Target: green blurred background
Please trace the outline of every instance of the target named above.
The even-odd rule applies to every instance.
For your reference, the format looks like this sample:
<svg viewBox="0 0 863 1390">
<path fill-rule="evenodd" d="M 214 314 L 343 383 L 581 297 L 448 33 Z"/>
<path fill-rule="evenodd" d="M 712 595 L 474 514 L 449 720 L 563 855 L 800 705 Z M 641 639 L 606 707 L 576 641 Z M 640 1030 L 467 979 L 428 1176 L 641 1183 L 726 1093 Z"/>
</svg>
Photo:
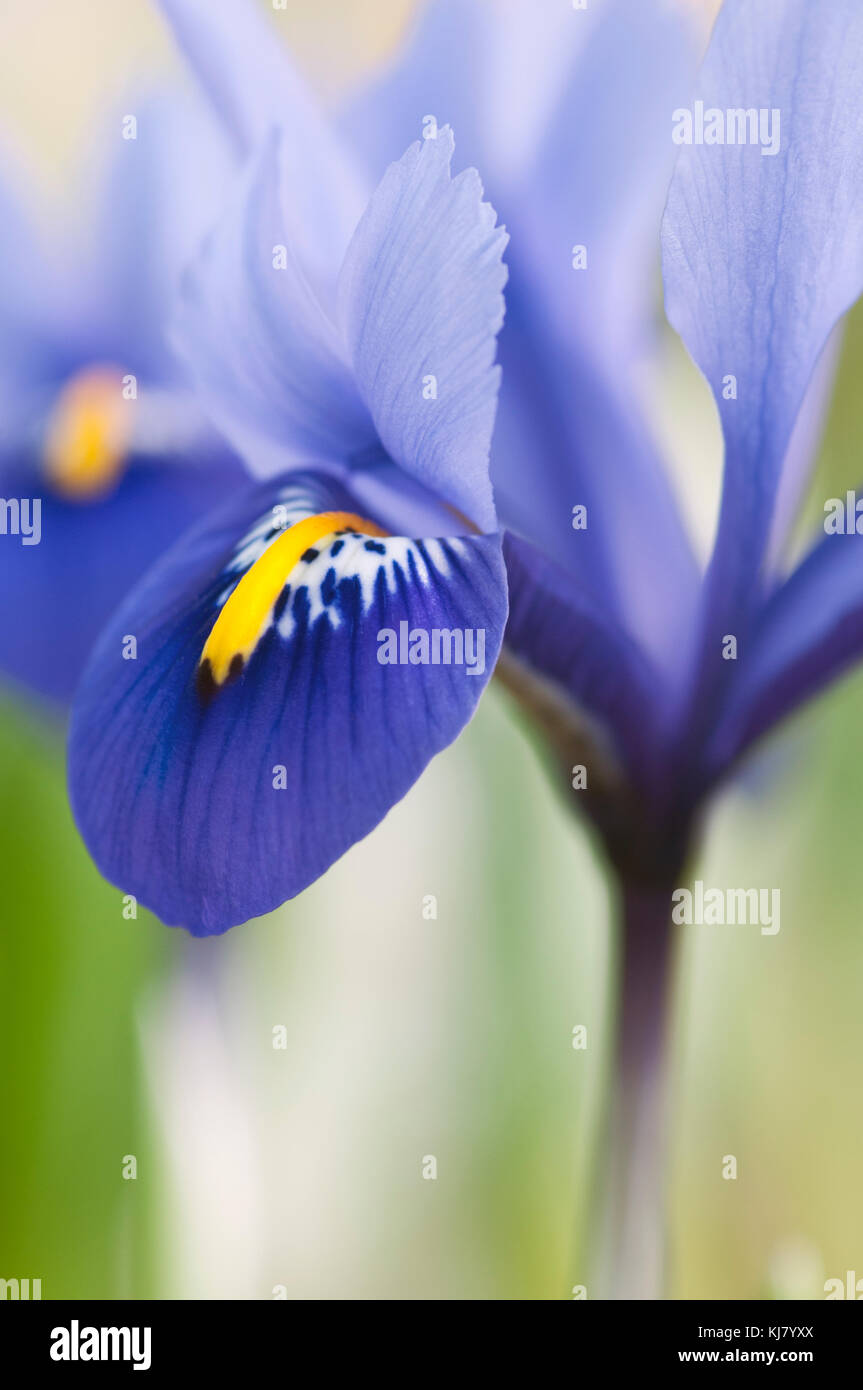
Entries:
<svg viewBox="0 0 863 1390">
<path fill-rule="evenodd" d="M 147 916 L 124 920 L 120 895 L 100 881 L 77 837 L 65 801 L 62 730 L 8 694 L 0 706 L 0 1046 L 0 1277 L 41 1278 L 43 1298 L 273 1298 L 275 1288 L 297 1298 L 564 1298 L 586 1277 L 581 1242 L 603 1075 L 610 897 L 600 864 L 507 696 L 492 687 L 473 724 L 374 833 L 295 903 L 215 941 L 193 941 Z M 674 1298 L 823 1297 L 823 1281 L 863 1267 L 861 1139 L 863 824 L 863 675 L 853 676 L 782 732 L 713 808 L 697 874 L 708 882 L 780 886 L 782 931 L 690 929 L 679 964 L 672 1185 Z M 73 163 L 97 113 L 133 74 L 177 69 L 163 28 L 146 0 L 88 0 L 86 8 L 8 0 L 0 18 L 0 127 L 13 131 L 48 196 L 74 197 Z M 306 69 L 329 97 L 393 45 L 411 9 L 410 0 L 320 0 L 274 16 Z M 668 334 L 658 424 L 673 444 L 692 514 L 710 517 L 717 496 L 718 428 L 703 385 Z M 834 405 L 807 513 L 816 526 L 824 499 L 861 482 L 863 313 L 850 321 Z M 737 1156 L 738 1180 L 722 1180 L 725 1154 Z M 574 1025 L 587 1025 L 588 1049 L 572 1049 Z M 437 1158 L 437 1179 L 422 1179 L 425 1156 Z M 437 919 L 422 915 L 427 894 L 437 896 Z M 126 1156 L 137 1158 L 137 1178 L 123 1179 Z M 62 255 L 62 202 L 57 202 L 57 247 Z M 273 1048 L 276 1027 L 286 1028 L 286 1047 Z"/>
</svg>

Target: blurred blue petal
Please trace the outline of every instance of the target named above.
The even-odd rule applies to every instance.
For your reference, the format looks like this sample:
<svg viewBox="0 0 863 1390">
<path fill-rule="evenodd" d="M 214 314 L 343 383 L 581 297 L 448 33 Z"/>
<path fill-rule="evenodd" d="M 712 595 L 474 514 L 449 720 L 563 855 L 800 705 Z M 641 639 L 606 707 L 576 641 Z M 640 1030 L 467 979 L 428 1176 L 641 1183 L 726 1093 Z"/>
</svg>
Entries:
<svg viewBox="0 0 863 1390">
<path fill-rule="evenodd" d="M 72 288 L 55 255 L 49 254 L 49 240 L 30 203 L 32 191 L 17 162 L 4 149 L 0 193 L 0 232 L 3 244 L 0 259 L 0 451 L 19 448 L 32 416 L 35 398 L 40 394 L 42 381 L 59 379 L 75 352 L 63 340 L 68 334 L 73 307 Z"/>
<path fill-rule="evenodd" d="M 291 240 L 304 267 L 317 284 L 334 278 L 363 207 L 365 187 L 280 43 L 276 27 L 266 21 L 251 0 L 209 0 L 205 6 L 194 0 L 159 0 L 163 10 L 187 59 L 210 97 L 215 114 L 233 138 L 237 153 L 244 158 L 252 154 L 274 124 L 283 127 L 287 137 L 283 149 L 285 181 L 290 193 L 283 209 Z"/>
<path fill-rule="evenodd" d="M 102 360 L 117 361 L 152 383 L 170 382 L 179 373 L 168 348 L 167 329 L 182 272 L 221 213 L 235 171 L 222 131 L 202 105 L 171 89 L 127 93 L 122 111 L 136 119 L 135 139 L 122 138 L 123 115 L 117 107 L 99 141 L 100 155 L 93 197 L 94 214 L 84 258 L 79 297 L 79 314 L 89 339 L 83 346 Z"/>
<path fill-rule="evenodd" d="M 0 553 L 0 672 L 27 691 L 57 702 L 69 702 L 93 644 L 122 598 L 188 527 L 237 488 L 242 475 L 235 462 L 220 450 L 191 464 L 187 458 L 132 459 L 115 492 L 84 504 L 52 494 L 35 479 L 29 462 L 7 463 L 0 468 L 0 487 L 5 498 L 33 498 L 35 488 L 41 502 L 41 539 L 37 545 L 24 544 L 20 536 L 3 536 Z"/>
<path fill-rule="evenodd" d="M 0 181 L 0 231 L 2 235 L 2 256 L 0 260 L 0 359 L 4 375 L 16 369 L 23 374 L 28 366 L 34 339 L 38 339 L 45 320 L 50 318 L 51 311 L 48 306 L 56 290 L 45 245 L 32 210 L 28 205 L 26 183 L 16 161 L 4 148 Z M 46 285 L 46 263 L 48 268 L 48 281 Z"/>
<path fill-rule="evenodd" d="M 420 5 L 418 15 L 405 42 L 391 62 L 347 102 L 339 120 L 342 134 L 373 184 L 391 162 L 400 156 L 406 145 L 423 134 L 425 118 L 432 117 L 439 128 L 448 124 L 458 136 L 458 164 L 482 166 L 486 154 L 484 70 L 488 62 L 495 21 L 487 6 L 471 0 L 434 0 Z M 513 94 L 516 101 L 532 87 L 527 75 Z M 509 18 L 499 9 L 497 21 Z"/>
<path fill-rule="evenodd" d="M 290 137 L 271 134 L 234 193 L 229 208 L 188 275 L 174 331 L 175 345 L 211 416 L 256 475 L 270 476 L 298 462 L 326 459 L 342 460 L 375 445 L 375 430 L 353 380 L 344 344 L 317 300 L 297 260 L 286 222 L 280 188 L 279 149 Z"/>
<path fill-rule="evenodd" d="M 192 102 L 161 91 L 129 98 L 123 113 L 136 116 L 135 139 L 123 139 L 123 116 L 118 108 L 102 120 L 101 154 L 76 186 L 85 190 L 88 213 L 84 241 L 52 222 L 44 229 L 21 210 L 21 201 L 4 186 L 0 196 L 4 241 L 0 283 L 0 486 L 13 507 L 37 498 L 41 506 L 42 537 L 38 545 L 23 545 L 20 536 L 4 535 L 0 563 L 0 671 L 28 691 L 62 701 L 69 698 L 93 640 L 128 588 L 187 526 L 226 495 L 243 477 L 239 463 L 209 427 L 167 342 L 165 330 L 180 271 L 222 201 L 225 164 L 219 136 Z M 74 384 L 101 372 L 116 379 L 115 405 L 122 391 L 132 422 L 117 461 L 119 476 L 95 477 L 91 490 L 69 501 L 51 470 L 47 446 L 59 407 Z"/>
</svg>

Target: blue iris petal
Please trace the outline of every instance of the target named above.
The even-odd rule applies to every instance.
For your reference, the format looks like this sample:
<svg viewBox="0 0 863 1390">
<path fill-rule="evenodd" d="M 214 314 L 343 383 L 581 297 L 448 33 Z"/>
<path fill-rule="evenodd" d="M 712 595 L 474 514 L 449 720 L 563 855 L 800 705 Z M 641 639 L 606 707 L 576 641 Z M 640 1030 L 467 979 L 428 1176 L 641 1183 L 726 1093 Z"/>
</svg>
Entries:
<svg viewBox="0 0 863 1390">
<path fill-rule="evenodd" d="M 691 143 L 683 145 L 670 190 L 663 228 L 664 275 L 667 312 L 711 386 L 720 414 L 725 441 L 724 485 L 718 532 L 705 594 L 702 680 L 693 697 L 696 723 L 703 722 L 733 671 L 719 656 L 722 637 L 731 632 L 743 643 L 764 594 L 763 566 L 785 462 L 795 426 L 818 359 L 836 322 L 863 289 L 863 9 L 858 0 L 727 0 L 719 15 L 696 93 L 706 119 L 712 110 L 735 122 L 734 138 L 721 144 L 699 135 L 696 108 L 691 109 Z M 758 121 L 755 140 L 749 111 Z"/>
<path fill-rule="evenodd" d="M 478 173 L 471 168 L 452 178 L 453 134 L 445 127 L 433 139 L 417 142 L 388 169 L 362 217 L 347 252 L 339 284 L 340 317 L 357 381 L 388 455 L 410 475 L 457 508 L 483 531 L 495 530 L 496 522 L 489 472 L 489 453 L 501 371 L 495 365 L 496 337 L 504 318 L 503 288 L 508 274 L 501 258 L 508 238 L 484 196 Z"/>
<path fill-rule="evenodd" d="M 863 655 L 863 536 L 854 533 L 825 536 L 792 575 L 771 597 L 753 631 L 751 650 L 740 663 L 739 673 L 729 689 L 719 723 L 711 738 L 706 761 L 711 779 L 720 775 L 756 739 L 828 685 Z"/>
<path fill-rule="evenodd" d="M 621 772 L 648 794 L 657 783 L 662 761 L 662 723 L 668 693 L 660 673 L 603 606 L 596 603 L 578 587 L 570 575 L 525 541 L 506 535 L 504 549 L 510 592 L 510 610 L 506 632 L 506 650 L 557 685 L 602 734 Z"/>
<path fill-rule="evenodd" d="M 307 886 L 354 842 L 369 832 L 413 783 L 431 757 L 453 740 L 471 716 L 496 658 L 505 619 L 505 576 L 496 537 L 410 543 L 389 537 L 387 557 L 364 550 L 365 537 L 348 533 L 335 559 L 321 540 L 318 555 L 297 564 L 290 577 L 291 594 L 277 622 L 267 626 L 241 673 L 202 699 L 198 662 L 225 595 L 237 580 L 243 538 L 276 506 L 302 494 L 316 510 L 352 509 L 326 478 L 294 475 L 248 490 L 181 541 L 136 590 L 104 632 L 83 679 L 73 714 L 69 754 L 71 800 L 80 829 L 102 873 L 172 923 L 201 935 L 217 933 L 275 907 Z M 462 664 L 381 664 L 379 633 L 407 631 L 484 631 L 483 674 L 470 675 L 467 657 Z M 137 659 L 124 660 L 122 643 L 129 634 L 137 638 Z M 320 596 L 333 568 L 338 576 L 330 605 Z"/>
</svg>

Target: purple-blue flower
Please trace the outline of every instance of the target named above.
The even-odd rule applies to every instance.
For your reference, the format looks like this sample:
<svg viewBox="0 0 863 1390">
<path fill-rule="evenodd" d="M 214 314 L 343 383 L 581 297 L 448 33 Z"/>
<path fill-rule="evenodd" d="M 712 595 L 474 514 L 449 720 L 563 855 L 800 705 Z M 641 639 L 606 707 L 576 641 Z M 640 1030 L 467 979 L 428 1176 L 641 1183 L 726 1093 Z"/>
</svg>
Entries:
<svg viewBox="0 0 863 1390">
<path fill-rule="evenodd" d="M 90 216 L 83 237 L 76 236 L 72 217 L 46 219 L 42 229 L 9 185 L 0 192 L 3 222 L 3 259 L 0 268 L 0 491 L 4 508 L 0 557 L 0 671 L 24 690 L 60 703 L 69 700 L 91 647 L 116 604 L 173 540 L 242 479 L 241 469 L 200 409 L 166 340 L 166 323 L 180 271 L 216 214 L 229 164 L 219 131 L 186 100 L 165 91 L 134 99 L 105 120 L 98 165 L 80 180 Z"/>
<path fill-rule="evenodd" d="M 529 107 L 540 84 L 523 77 L 544 27 L 539 61 L 549 72 L 549 46 L 566 47 L 559 7 L 484 7 L 464 0 L 428 5 L 409 49 L 382 83 L 349 107 L 342 127 L 371 161 L 382 156 L 399 124 L 433 111 L 454 123 L 509 229 L 507 315 L 500 346 L 503 379 L 491 468 L 505 539 L 511 608 L 502 671 L 552 733 L 567 760 L 587 763 L 583 798 L 623 879 L 664 891 L 681 871 L 705 795 L 763 734 L 861 654 L 860 565 L 855 537 L 825 537 L 790 575 L 781 566 L 816 448 L 834 360 L 824 350 L 834 326 L 863 289 L 860 58 L 862 12 L 852 3 L 725 2 L 697 82 L 693 81 L 691 38 L 670 5 L 612 0 L 585 12 L 573 59 L 554 61 L 565 76 L 528 157 L 507 152 L 515 130 L 536 124 Z M 636 371 L 652 332 L 650 269 L 673 155 L 678 154 L 661 228 L 666 311 L 714 392 L 726 441 L 721 515 L 710 565 L 701 575 L 639 395 Z M 681 112 L 698 108 L 744 118 L 746 143 L 676 144 Z M 582 505 L 587 529 L 572 532 L 572 507 Z M 573 270 L 569 248 L 584 250 L 586 269 Z M 501 64 L 518 52 L 521 81 Z"/>
<path fill-rule="evenodd" d="M 510 609 L 502 669 L 567 757 L 585 763 L 584 802 L 629 893 L 664 902 L 686 859 L 702 799 L 754 741 L 857 657 L 863 632 L 855 537 L 827 537 L 789 578 L 777 564 L 813 453 L 826 379 L 818 364 L 834 326 L 863 287 L 863 152 L 860 90 L 863 12 L 852 0 L 726 0 L 694 89 L 688 33 L 659 0 L 618 0 L 565 16 L 538 5 L 520 41 L 526 8 L 503 6 L 494 16 L 467 0 L 434 3 L 396 69 L 348 109 L 337 134 L 324 123 L 262 23 L 242 4 L 164 1 L 183 45 L 228 122 L 246 169 L 242 188 L 187 278 L 175 339 L 208 411 L 262 483 L 177 543 L 105 631 L 82 684 L 70 740 L 71 790 L 78 823 L 102 871 L 162 915 L 201 934 L 221 931 L 296 894 L 378 820 L 468 719 L 497 652 L 506 605 L 498 526 L 503 526 Z M 725 483 L 713 558 L 702 576 L 634 382 L 651 335 L 651 265 L 666 191 L 661 244 L 667 313 L 714 391 L 726 442 Z M 451 665 L 380 663 L 380 633 L 484 630 L 487 669 L 480 680 Z M 492 438 L 498 382 L 493 343 L 502 318 L 502 236 L 472 168 L 452 178 L 450 121 L 511 234 L 500 409 Z M 677 148 L 680 111 L 720 111 L 726 136 Z M 516 52 L 553 73 L 537 110 L 535 82 L 507 86 L 502 57 Z M 765 151 L 757 115 L 780 111 L 776 147 Z M 123 635 L 137 634 L 138 662 L 123 662 Z"/>
</svg>

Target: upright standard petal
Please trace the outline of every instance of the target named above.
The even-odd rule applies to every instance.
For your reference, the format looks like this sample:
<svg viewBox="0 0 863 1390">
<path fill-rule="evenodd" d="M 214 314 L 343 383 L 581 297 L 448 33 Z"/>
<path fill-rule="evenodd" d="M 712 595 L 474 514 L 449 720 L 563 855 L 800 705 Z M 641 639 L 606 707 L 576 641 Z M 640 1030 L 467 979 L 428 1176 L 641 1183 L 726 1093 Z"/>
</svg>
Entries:
<svg viewBox="0 0 863 1390">
<path fill-rule="evenodd" d="M 302 459 L 335 458 L 344 460 L 375 445 L 375 429 L 356 389 L 343 343 L 323 310 L 298 261 L 286 223 L 279 170 L 279 148 L 293 137 L 271 132 L 257 158 L 236 185 L 229 208 L 187 276 L 173 338 L 210 415 L 255 473 L 269 477 Z"/>
<path fill-rule="evenodd" d="M 716 544 L 707 584 L 704 650 L 713 675 L 725 665 L 719 657 L 722 636 L 731 632 L 744 644 L 749 618 L 760 600 L 762 568 L 784 462 L 809 381 L 832 327 L 863 289 L 863 9 L 855 0 L 726 0 L 717 21 L 692 109 L 675 111 L 675 139 L 682 144 L 662 229 L 667 313 L 709 382 L 717 402 L 725 438 L 725 480 Z M 705 710 L 701 689 L 693 702 Z"/>
<path fill-rule="evenodd" d="M 185 54 L 211 99 L 216 117 L 225 124 L 241 157 L 248 158 L 274 124 L 284 129 L 287 137 L 282 150 L 284 176 L 291 195 L 285 207 L 292 241 L 307 273 L 315 280 L 334 282 L 346 247 L 362 210 L 367 190 L 343 152 L 336 137 L 293 66 L 275 24 L 269 23 L 250 0 L 159 0 Z"/>
<path fill-rule="evenodd" d="M 445 127 L 432 138 L 417 142 L 386 173 L 361 220 L 347 253 L 339 288 L 340 318 L 356 378 L 386 452 L 396 463 L 453 506 L 480 531 L 494 531 L 496 523 L 488 463 L 500 371 L 494 364 L 496 337 L 503 320 L 506 270 L 501 258 L 507 239 L 490 204 L 483 202 L 479 175 L 470 168 L 453 179 L 450 172 L 454 143 L 451 131 Z"/>
<path fill-rule="evenodd" d="M 103 874 L 163 917 L 199 935 L 214 934 L 273 908 L 308 885 L 351 845 L 372 829 L 415 780 L 431 757 L 452 741 L 471 716 L 496 659 L 505 619 L 505 576 L 497 537 L 467 537 L 417 541 L 389 535 L 359 515 L 352 497 L 321 475 L 293 475 L 254 487 L 183 539 L 133 594 L 103 634 L 86 671 L 74 709 L 69 748 L 70 795 L 80 831 Z"/>
</svg>

